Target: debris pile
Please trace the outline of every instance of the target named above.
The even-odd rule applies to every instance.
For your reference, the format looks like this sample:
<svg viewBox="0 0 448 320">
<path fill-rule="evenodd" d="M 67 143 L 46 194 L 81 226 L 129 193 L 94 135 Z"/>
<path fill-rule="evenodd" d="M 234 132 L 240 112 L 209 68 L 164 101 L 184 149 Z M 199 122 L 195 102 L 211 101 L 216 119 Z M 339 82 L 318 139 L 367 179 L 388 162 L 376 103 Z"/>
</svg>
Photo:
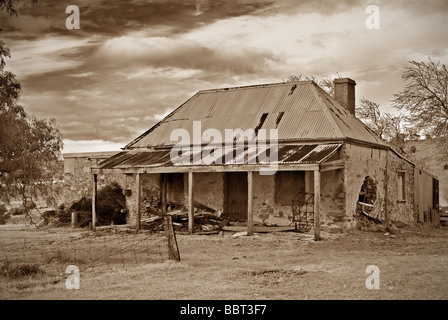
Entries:
<svg viewBox="0 0 448 320">
<path fill-rule="evenodd" d="M 386 226 L 380 221 L 369 216 L 365 214 L 361 214 L 357 215 L 357 229 L 362 231 L 381 232 L 386 232 Z"/>
<path fill-rule="evenodd" d="M 399 233 L 400 229 L 405 227 L 408 225 L 406 223 L 398 221 L 389 221 L 385 222 L 371 217 L 365 214 L 361 214 L 356 216 L 357 224 L 357 229 L 362 231 L 377 232 L 384 232 L 392 234 Z"/>
<path fill-rule="evenodd" d="M 97 196 L 96 209 L 97 221 L 96 225 L 101 226 L 113 224 L 115 225 L 126 224 L 126 200 L 121 188 L 118 184 L 112 183 L 99 190 Z M 58 221 L 61 225 L 71 224 L 72 212 L 77 212 L 77 226 L 82 227 L 88 226 L 92 219 L 92 198 L 82 197 L 82 198 L 72 203 L 69 208 L 65 209 L 64 206 L 59 207 L 58 213 L 56 217 Z"/>
<path fill-rule="evenodd" d="M 194 228 L 193 232 L 199 234 L 208 234 L 217 233 L 225 226 L 229 224 L 229 218 L 223 215 L 221 211 L 216 211 L 201 204 L 195 202 L 194 215 Z M 177 209 L 166 213 L 172 217 L 173 227 L 176 232 L 188 232 L 188 210 L 185 208 Z M 150 214 L 146 216 L 141 217 L 141 226 L 143 230 L 160 231 L 164 231 L 164 219 L 162 214 Z"/>
</svg>

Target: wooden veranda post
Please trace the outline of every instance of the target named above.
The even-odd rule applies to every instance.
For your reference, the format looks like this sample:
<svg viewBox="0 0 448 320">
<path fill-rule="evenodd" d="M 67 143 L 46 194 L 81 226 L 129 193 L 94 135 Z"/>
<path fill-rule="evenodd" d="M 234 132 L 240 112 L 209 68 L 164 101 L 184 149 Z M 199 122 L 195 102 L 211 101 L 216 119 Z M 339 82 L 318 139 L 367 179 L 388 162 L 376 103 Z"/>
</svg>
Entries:
<svg viewBox="0 0 448 320">
<path fill-rule="evenodd" d="M 161 175 L 162 181 L 161 192 L 162 210 L 162 214 L 165 215 L 167 214 L 167 206 L 166 208 L 167 202 L 167 180 L 166 173 L 162 173 Z"/>
<path fill-rule="evenodd" d="M 93 174 L 92 185 L 92 231 L 95 231 L 96 224 L 97 218 L 96 210 L 97 194 L 97 174 Z"/>
<path fill-rule="evenodd" d="M 135 225 L 137 234 L 140 231 L 141 227 L 141 173 L 137 173 L 136 176 L 136 199 L 137 203 L 136 210 L 136 225 Z"/>
<path fill-rule="evenodd" d="M 321 180 L 321 174 L 319 170 L 315 170 L 314 173 L 314 240 L 317 241 L 321 240 L 320 235 L 320 202 Z"/>
<path fill-rule="evenodd" d="M 253 174 L 252 170 L 247 172 L 248 186 L 248 204 L 247 229 L 247 235 L 252 237 L 253 233 Z"/>
<path fill-rule="evenodd" d="M 194 222 L 194 212 L 193 193 L 193 172 L 189 171 L 191 172 L 188 172 L 188 229 L 190 234 L 193 234 Z"/>
</svg>

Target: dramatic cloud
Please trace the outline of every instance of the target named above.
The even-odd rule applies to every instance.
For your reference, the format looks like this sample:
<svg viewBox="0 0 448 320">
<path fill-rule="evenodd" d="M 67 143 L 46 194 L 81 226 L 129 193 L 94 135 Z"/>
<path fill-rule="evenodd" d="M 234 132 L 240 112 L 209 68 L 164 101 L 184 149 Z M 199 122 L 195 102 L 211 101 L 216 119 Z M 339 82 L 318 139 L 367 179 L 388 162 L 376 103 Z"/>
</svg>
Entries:
<svg viewBox="0 0 448 320">
<path fill-rule="evenodd" d="M 10 17 L 0 12 L 1 37 L 11 50 L 12 58 L 7 61 L 7 69 L 13 71 L 22 84 L 23 90 L 21 103 L 33 114 L 39 117 L 55 118 L 64 137 L 66 152 L 117 150 L 153 125 L 199 90 L 262 83 L 279 82 L 294 74 L 313 75 L 319 78 L 323 77 L 348 76 L 357 81 L 357 99 L 365 97 L 379 103 L 384 111 L 391 112 L 390 99 L 403 86 L 401 75 L 408 60 L 432 58 L 448 64 L 448 48 L 444 40 L 448 38 L 447 19 L 448 2 L 443 0 L 420 1 L 414 0 L 374 1 L 360 0 L 323 1 L 305 0 L 242 0 L 238 1 L 214 0 L 177 1 L 169 0 L 137 1 L 109 1 L 93 2 L 85 0 L 69 1 L 47 0 L 34 4 L 30 1 L 17 1 L 18 17 Z M 67 30 L 65 7 L 75 4 L 80 8 L 80 30 Z M 380 10 L 380 30 L 368 30 L 365 25 L 367 15 L 365 10 L 368 5 L 377 5 Z"/>
<path fill-rule="evenodd" d="M 161 67 L 172 67 L 188 69 L 199 69 L 217 72 L 224 71 L 230 71 L 238 74 L 251 73 L 266 67 L 268 62 L 278 60 L 274 55 L 266 50 L 259 49 L 253 50 L 246 48 L 242 48 L 237 51 L 228 51 L 224 48 L 220 49 L 217 48 L 213 49 L 207 47 L 196 41 L 182 38 L 153 37 L 149 38 L 136 38 L 127 36 L 123 36 L 118 38 L 113 38 L 105 41 L 94 55 L 94 60 L 100 63 L 117 66 L 130 66 L 135 65 Z"/>
</svg>

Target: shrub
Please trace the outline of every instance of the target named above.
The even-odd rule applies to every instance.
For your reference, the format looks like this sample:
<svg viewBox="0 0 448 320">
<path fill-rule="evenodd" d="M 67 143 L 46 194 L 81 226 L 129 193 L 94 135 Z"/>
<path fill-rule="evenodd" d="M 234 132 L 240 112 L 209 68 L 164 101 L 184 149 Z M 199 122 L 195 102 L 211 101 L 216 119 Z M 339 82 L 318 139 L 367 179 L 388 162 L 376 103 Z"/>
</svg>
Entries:
<svg viewBox="0 0 448 320">
<path fill-rule="evenodd" d="M 0 267 L 0 275 L 5 276 L 9 278 L 14 279 L 27 276 L 33 276 L 39 274 L 43 274 L 44 272 L 45 271 L 41 270 L 39 264 L 33 263 L 35 264 L 28 263 L 16 265 L 12 265 L 7 262 L 1 266 Z"/>
<path fill-rule="evenodd" d="M 9 211 L 9 214 L 13 216 L 21 215 L 25 213 L 25 210 L 22 204 L 20 207 L 11 208 Z"/>
<path fill-rule="evenodd" d="M 8 220 L 10 216 L 7 212 L 7 209 L 5 205 L 4 204 L 0 204 L 0 225 L 5 225 Z"/>
<path fill-rule="evenodd" d="M 444 164 L 443 168 L 444 170 L 448 170 L 448 163 L 446 164 Z"/>
<path fill-rule="evenodd" d="M 126 223 L 126 213 L 122 213 L 121 210 L 126 208 L 126 199 L 120 186 L 116 183 L 112 183 L 107 185 L 98 191 L 97 198 L 97 226 L 114 224 L 117 225 Z M 58 215 L 60 223 L 70 223 L 71 217 L 71 212 L 75 211 L 78 212 L 78 224 L 81 228 L 87 226 L 91 220 L 92 204 L 91 198 L 83 197 L 80 200 L 73 202 L 67 211 L 60 210 Z"/>
<path fill-rule="evenodd" d="M 9 213 L 0 213 L 0 225 L 2 225 L 6 224 L 10 217 Z"/>
<path fill-rule="evenodd" d="M 27 200 L 26 203 L 26 209 L 30 210 L 36 208 L 36 203 L 35 205 L 34 201 L 30 200 Z"/>
</svg>

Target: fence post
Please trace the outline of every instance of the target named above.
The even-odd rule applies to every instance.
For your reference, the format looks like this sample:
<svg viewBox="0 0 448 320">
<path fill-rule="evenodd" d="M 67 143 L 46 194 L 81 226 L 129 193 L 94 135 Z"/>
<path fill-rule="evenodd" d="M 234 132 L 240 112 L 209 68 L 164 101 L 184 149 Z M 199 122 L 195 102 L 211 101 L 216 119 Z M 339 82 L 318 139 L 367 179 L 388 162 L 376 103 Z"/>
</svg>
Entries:
<svg viewBox="0 0 448 320">
<path fill-rule="evenodd" d="M 164 218 L 164 225 L 165 235 L 167 239 L 169 259 L 171 260 L 175 260 L 180 261 L 180 256 L 176 238 L 172 222 L 172 217 L 169 215 L 165 215 Z"/>
<path fill-rule="evenodd" d="M 78 217 L 78 212 L 76 211 L 72 211 L 71 216 L 71 227 L 74 228 L 75 228 L 77 223 Z"/>
<path fill-rule="evenodd" d="M 136 176 L 136 190 L 137 206 L 136 211 L 137 209 L 136 216 L 136 225 L 135 225 L 137 234 L 140 231 L 141 227 L 141 173 L 137 173 Z"/>
<path fill-rule="evenodd" d="M 96 214 L 96 210 L 97 192 L 97 174 L 93 174 L 92 189 L 92 231 L 95 231 L 97 217 Z"/>
<path fill-rule="evenodd" d="M 314 223 L 314 239 L 315 241 L 319 241 L 321 240 L 320 233 L 320 202 L 321 180 L 321 175 L 319 170 L 314 170 Z"/>
</svg>

